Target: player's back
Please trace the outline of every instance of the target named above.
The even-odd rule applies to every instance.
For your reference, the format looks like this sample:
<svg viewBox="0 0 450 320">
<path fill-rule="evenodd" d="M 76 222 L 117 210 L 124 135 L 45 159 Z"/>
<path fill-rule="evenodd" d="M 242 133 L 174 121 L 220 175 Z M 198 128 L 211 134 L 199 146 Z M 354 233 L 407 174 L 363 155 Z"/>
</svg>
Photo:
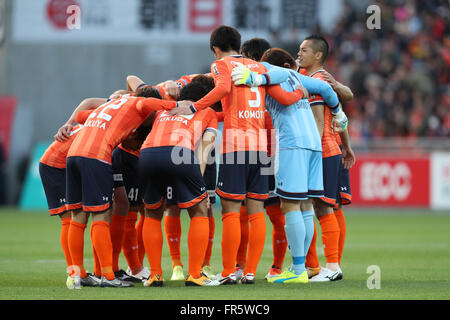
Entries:
<svg viewBox="0 0 450 320">
<path fill-rule="evenodd" d="M 61 169 L 66 168 L 66 158 L 69 150 L 76 136 L 83 127 L 81 124 L 76 124 L 72 129 L 67 140 L 63 141 L 54 140 L 41 157 L 40 162 L 52 167 L 61 168 Z"/>
<path fill-rule="evenodd" d="M 261 86 L 260 87 L 236 86 L 231 82 L 231 90 L 221 101 L 224 114 L 224 124 L 223 147 L 222 153 L 241 151 L 267 151 L 267 142 L 264 134 L 260 134 L 260 130 L 265 129 L 264 111 L 265 113 L 265 87 Z M 220 64 L 228 69 L 229 74 L 231 74 L 232 69 L 240 63 L 244 65 L 252 71 L 259 73 L 265 73 L 267 70 L 263 65 L 253 60 L 238 56 L 228 56 L 215 62 L 212 66 L 212 71 L 213 75 L 218 73 L 215 65 Z"/>
<path fill-rule="evenodd" d="M 310 105 L 307 99 L 302 99 L 292 105 L 288 106 L 281 105 L 273 98 L 267 94 L 266 99 L 266 106 L 272 118 L 274 127 L 279 131 L 279 150 L 286 149 L 300 148 L 309 149 L 315 151 L 322 151 L 320 136 Z M 285 91 L 291 92 L 295 91 L 297 86 L 302 84 L 299 74 L 293 70 L 289 70 L 289 76 L 288 80 L 280 84 Z"/>
<path fill-rule="evenodd" d="M 137 103 L 146 98 L 136 97 L 123 97 L 109 101 L 104 104 L 91 113 L 84 125 L 84 129 L 78 134 L 69 150 L 68 157 L 73 156 L 78 156 L 97 159 L 111 164 L 111 155 L 114 148 L 126 137 L 142 123 L 146 115 L 138 111 L 136 107 Z"/>
<path fill-rule="evenodd" d="M 194 150 L 197 144 L 200 140 L 205 130 L 209 129 L 217 130 L 217 117 L 215 111 L 210 108 L 207 108 L 191 115 L 171 115 L 166 111 L 158 111 L 151 131 L 142 145 L 141 150 L 147 148 L 167 146 L 178 146 Z"/>
<path fill-rule="evenodd" d="M 328 105 L 323 102 L 323 98 L 319 95 L 312 95 L 310 98 L 310 102 L 312 106 L 316 103 L 320 103 L 324 104 L 324 126 L 322 140 L 322 145 L 323 157 L 330 157 L 341 153 L 339 146 L 336 140 L 335 133 L 331 125 L 333 117 L 331 110 Z M 323 81 L 327 81 L 323 77 L 325 70 L 323 69 L 317 71 L 310 75 L 312 77 Z"/>
</svg>

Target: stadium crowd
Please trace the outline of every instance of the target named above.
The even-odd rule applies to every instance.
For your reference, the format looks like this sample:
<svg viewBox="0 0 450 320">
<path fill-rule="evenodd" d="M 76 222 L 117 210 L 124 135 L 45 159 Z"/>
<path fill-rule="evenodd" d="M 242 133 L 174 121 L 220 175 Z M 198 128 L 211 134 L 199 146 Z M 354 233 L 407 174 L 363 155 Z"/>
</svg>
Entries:
<svg viewBox="0 0 450 320">
<path fill-rule="evenodd" d="M 398 1 L 377 1 L 381 11 L 381 29 L 369 30 L 366 26 L 366 21 L 369 16 L 366 12 L 346 2 L 341 17 L 333 30 L 328 34 L 317 30 L 312 33 L 324 34 L 330 45 L 331 51 L 327 59 L 326 67 L 338 80 L 352 88 L 355 98 L 345 105 L 345 109 L 352 123 L 348 130 L 354 141 L 375 137 L 450 137 L 450 89 L 449 85 L 450 75 L 450 29 L 449 18 L 450 6 L 448 2 L 435 0 L 419 1 Z"/>
</svg>

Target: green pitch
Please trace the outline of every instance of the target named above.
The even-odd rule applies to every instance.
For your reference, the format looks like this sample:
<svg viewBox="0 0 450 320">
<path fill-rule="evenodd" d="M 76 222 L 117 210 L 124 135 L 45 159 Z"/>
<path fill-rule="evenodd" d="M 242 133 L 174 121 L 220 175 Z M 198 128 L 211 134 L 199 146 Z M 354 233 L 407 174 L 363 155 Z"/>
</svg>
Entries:
<svg viewBox="0 0 450 320">
<path fill-rule="evenodd" d="M 0 300 L 29 299 L 79 299 L 187 299 L 191 300 L 214 299 L 240 300 L 253 299 L 294 299 L 298 300 L 311 299 L 450 299 L 450 213 L 421 211 L 366 210 L 346 209 L 347 229 L 347 239 L 342 264 L 344 280 L 330 283 L 310 283 L 303 285 L 280 285 L 268 284 L 264 279 L 272 260 L 271 225 L 267 218 L 266 247 L 259 265 L 256 284 L 216 287 L 185 287 L 183 282 L 166 281 L 163 288 L 147 288 L 139 284 L 132 288 L 83 288 L 79 290 L 68 290 L 65 285 L 65 262 L 59 242 L 60 219 L 55 217 L 51 219 L 46 212 L 25 212 L 15 209 L 0 209 Z M 216 234 L 211 266 L 215 272 L 221 271 L 221 215 L 216 211 Z M 187 271 L 187 234 L 189 222 L 187 214 L 183 214 L 182 256 Z M 88 270 L 93 271 L 92 249 L 87 228 L 85 240 L 85 265 Z M 166 242 L 163 253 L 164 278 L 169 281 L 171 274 L 171 263 Z M 370 266 L 378 266 L 380 271 L 380 289 L 369 289 L 368 284 L 376 284 L 371 277 Z M 319 249 L 319 260 L 324 264 L 323 250 Z M 121 257 L 121 267 L 127 269 L 125 259 Z M 285 267 L 291 262 L 288 252 Z"/>
</svg>

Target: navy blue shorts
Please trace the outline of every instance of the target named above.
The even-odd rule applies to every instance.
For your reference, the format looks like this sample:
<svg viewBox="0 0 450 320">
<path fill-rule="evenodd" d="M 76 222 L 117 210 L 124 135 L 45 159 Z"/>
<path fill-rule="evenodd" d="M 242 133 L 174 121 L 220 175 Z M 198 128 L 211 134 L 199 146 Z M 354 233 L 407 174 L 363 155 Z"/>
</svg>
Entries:
<svg viewBox="0 0 450 320">
<path fill-rule="evenodd" d="M 160 208 L 166 198 L 183 209 L 187 209 L 196 205 L 207 197 L 205 182 L 201 173 L 199 165 L 192 150 L 179 147 L 167 146 L 165 147 L 156 147 L 143 149 L 140 153 L 139 164 L 139 170 L 142 183 L 142 191 L 145 208 L 153 210 Z"/>
<path fill-rule="evenodd" d="M 115 148 L 112 154 L 112 163 L 114 182 L 114 188 L 124 186 L 129 200 L 130 207 L 139 207 L 142 203 L 141 188 L 139 184 L 139 158 L 136 156 L 120 148 Z"/>
<path fill-rule="evenodd" d="M 212 205 L 216 202 L 216 190 L 217 168 L 217 163 L 207 164 L 205 170 L 203 177 L 206 186 L 207 194 Z M 177 205 L 176 196 L 172 196 L 171 199 L 166 198 L 166 205 Z M 176 194 L 176 189 L 174 185 L 168 187 L 168 194 L 170 195 L 171 193 Z"/>
<path fill-rule="evenodd" d="M 339 203 L 340 195 L 340 182 L 342 163 L 342 154 L 328 157 L 322 159 L 323 163 L 323 178 L 324 192 L 324 196 L 320 198 L 323 202 L 333 207 L 334 207 Z"/>
<path fill-rule="evenodd" d="M 267 199 L 269 190 L 268 179 L 269 175 L 268 171 L 269 165 L 269 159 L 266 152 L 246 151 L 241 152 L 235 152 L 221 155 L 221 160 L 219 166 L 219 170 L 217 188 L 216 192 L 221 198 L 229 200 L 242 201 L 246 198 L 263 201 Z"/>
<path fill-rule="evenodd" d="M 100 213 L 110 209 L 112 204 L 113 188 L 113 173 L 111 165 L 99 160 L 90 158 L 74 156 L 67 158 L 66 179 L 66 194 L 67 206 L 69 210 L 76 210 L 81 209 L 85 212 L 92 213 Z"/>
<path fill-rule="evenodd" d="M 340 191 L 338 195 L 339 199 L 338 203 L 342 205 L 347 205 L 351 204 L 352 200 L 352 197 L 350 185 L 350 178 L 349 169 L 345 169 L 343 164 L 341 162 L 340 170 L 339 185 Z"/>
<path fill-rule="evenodd" d="M 66 204 L 66 169 L 60 168 L 52 167 L 40 162 L 39 165 L 39 171 L 44 190 L 46 197 L 50 215 L 59 215 L 64 213 L 67 211 Z"/>
</svg>

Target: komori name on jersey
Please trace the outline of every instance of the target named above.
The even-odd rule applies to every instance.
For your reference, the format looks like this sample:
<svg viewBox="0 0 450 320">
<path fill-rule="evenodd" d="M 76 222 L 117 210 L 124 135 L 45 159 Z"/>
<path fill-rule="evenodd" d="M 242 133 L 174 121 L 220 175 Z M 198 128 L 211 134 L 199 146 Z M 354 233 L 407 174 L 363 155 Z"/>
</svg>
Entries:
<svg viewBox="0 0 450 320">
<path fill-rule="evenodd" d="M 239 118 L 242 119 L 264 119 L 264 115 L 265 113 L 264 111 L 256 110 L 239 110 L 238 113 Z"/>
</svg>

